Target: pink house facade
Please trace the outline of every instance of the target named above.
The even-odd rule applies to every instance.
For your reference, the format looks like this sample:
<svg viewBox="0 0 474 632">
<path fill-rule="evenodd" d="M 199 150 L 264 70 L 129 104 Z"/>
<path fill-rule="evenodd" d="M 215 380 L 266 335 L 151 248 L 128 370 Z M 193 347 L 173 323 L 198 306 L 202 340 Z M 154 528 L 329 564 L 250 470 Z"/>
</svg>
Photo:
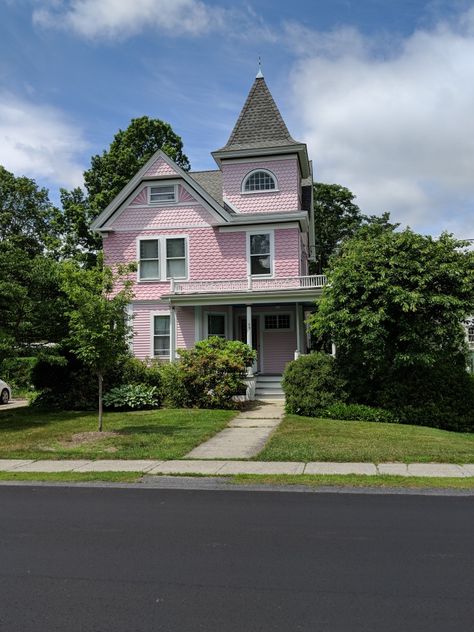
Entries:
<svg viewBox="0 0 474 632">
<path fill-rule="evenodd" d="M 136 357 L 175 361 L 178 348 L 190 348 L 198 341 L 214 335 L 246 342 L 258 351 L 256 363 L 249 371 L 249 397 L 279 395 L 279 381 L 287 363 L 309 349 L 304 322 L 321 292 L 325 277 L 308 275 L 308 264 L 314 243 L 314 224 L 312 214 L 312 167 L 305 144 L 296 141 L 291 137 L 260 72 L 254 83 L 227 144 L 212 154 L 217 164 L 217 170 L 186 173 L 161 151 L 157 152 L 95 221 L 92 227 L 102 234 L 106 261 L 110 265 L 137 261 L 138 265 L 130 314 L 133 319 L 133 352 Z"/>
</svg>

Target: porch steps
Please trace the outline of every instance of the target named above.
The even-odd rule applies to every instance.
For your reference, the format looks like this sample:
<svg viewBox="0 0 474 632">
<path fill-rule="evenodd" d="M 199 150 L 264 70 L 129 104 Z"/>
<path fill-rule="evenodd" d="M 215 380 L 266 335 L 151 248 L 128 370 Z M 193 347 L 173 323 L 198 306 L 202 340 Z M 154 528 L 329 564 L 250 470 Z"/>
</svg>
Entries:
<svg viewBox="0 0 474 632">
<path fill-rule="evenodd" d="M 271 400 L 273 399 L 284 400 L 284 394 L 281 385 L 282 375 L 270 375 L 260 374 L 256 376 L 256 382 L 255 399 L 260 400 Z"/>
</svg>

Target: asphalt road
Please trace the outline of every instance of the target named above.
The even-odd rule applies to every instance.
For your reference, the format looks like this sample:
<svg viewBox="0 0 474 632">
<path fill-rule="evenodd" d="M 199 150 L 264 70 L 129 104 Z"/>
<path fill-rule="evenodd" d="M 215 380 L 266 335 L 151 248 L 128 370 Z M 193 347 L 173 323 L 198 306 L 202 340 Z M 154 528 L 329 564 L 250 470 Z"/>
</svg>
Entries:
<svg viewBox="0 0 474 632">
<path fill-rule="evenodd" d="M 446 497 L 143 489 L 23 487 L 0 487 L 0 632 L 149 632 L 309 631 L 313 632 L 472 631 L 474 620 L 474 558 L 473 549 L 474 499 L 470 497 Z"/>
</svg>

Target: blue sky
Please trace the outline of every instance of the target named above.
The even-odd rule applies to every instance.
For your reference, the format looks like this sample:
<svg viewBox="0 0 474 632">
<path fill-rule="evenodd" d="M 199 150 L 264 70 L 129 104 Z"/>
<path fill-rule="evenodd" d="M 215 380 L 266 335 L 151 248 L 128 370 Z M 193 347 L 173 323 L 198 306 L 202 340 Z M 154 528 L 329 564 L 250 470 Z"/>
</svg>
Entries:
<svg viewBox="0 0 474 632">
<path fill-rule="evenodd" d="M 265 78 L 294 137 L 308 144 L 318 180 L 342 183 L 354 191 L 364 212 L 391 211 L 394 218 L 416 229 L 435 234 L 446 228 L 461 237 L 474 237 L 474 2 L 461 0 L 313 0 L 232 2 L 221 0 L 0 0 L 0 163 L 18 175 L 25 173 L 50 189 L 52 199 L 57 199 L 58 187 L 78 185 L 92 155 L 107 147 L 118 129 L 126 127 L 132 117 L 145 114 L 168 121 L 181 136 L 193 169 L 215 168 L 209 152 L 225 143 L 256 73 L 258 55 L 262 56 Z"/>
</svg>

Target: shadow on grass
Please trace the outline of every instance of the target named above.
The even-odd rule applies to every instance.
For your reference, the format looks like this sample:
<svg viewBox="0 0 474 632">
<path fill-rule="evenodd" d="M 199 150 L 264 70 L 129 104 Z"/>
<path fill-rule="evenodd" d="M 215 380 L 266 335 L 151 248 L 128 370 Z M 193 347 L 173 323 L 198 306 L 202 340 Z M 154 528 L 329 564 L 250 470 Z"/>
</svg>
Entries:
<svg viewBox="0 0 474 632">
<path fill-rule="evenodd" d="M 31 408 L 19 408 L 3 413 L 0 417 L 0 431 L 20 431 L 34 427 L 47 426 L 62 421 L 71 421 L 85 416 L 91 414 L 91 411 L 47 411 Z"/>
</svg>

